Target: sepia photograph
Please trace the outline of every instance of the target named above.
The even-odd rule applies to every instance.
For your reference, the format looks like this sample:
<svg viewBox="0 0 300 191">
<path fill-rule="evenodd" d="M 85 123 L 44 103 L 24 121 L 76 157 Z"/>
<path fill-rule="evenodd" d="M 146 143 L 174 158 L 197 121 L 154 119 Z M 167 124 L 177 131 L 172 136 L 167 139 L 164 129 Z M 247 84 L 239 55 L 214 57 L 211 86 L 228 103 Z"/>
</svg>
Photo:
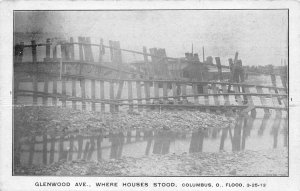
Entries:
<svg viewBox="0 0 300 191">
<path fill-rule="evenodd" d="M 242 177 L 254 176 L 258 177 L 289 176 L 289 104 L 288 100 L 289 90 L 288 70 L 289 66 L 288 45 L 288 9 L 236 9 L 232 10 L 220 9 L 177 9 L 171 10 L 160 9 L 130 10 L 17 10 L 13 12 L 13 115 L 12 176 L 74 176 L 119 177 L 148 176 L 152 177 L 167 176 Z"/>
</svg>

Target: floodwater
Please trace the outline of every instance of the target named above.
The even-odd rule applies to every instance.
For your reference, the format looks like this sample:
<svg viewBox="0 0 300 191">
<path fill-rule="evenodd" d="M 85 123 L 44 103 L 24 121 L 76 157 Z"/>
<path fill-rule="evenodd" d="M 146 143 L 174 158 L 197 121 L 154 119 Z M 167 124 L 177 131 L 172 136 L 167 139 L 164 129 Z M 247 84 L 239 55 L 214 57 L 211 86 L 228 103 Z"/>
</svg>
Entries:
<svg viewBox="0 0 300 191">
<path fill-rule="evenodd" d="M 154 155 L 177 154 L 202 152 L 215 153 L 224 151 L 233 152 L 247 150 L 255 151 L 268 150 L 287 147 L 288 143 L 288 122 L 286 116 L 279 117 L 274 114 L 266 115 L 259 113 L 255 117 L 245 116 L 240 116 L 235 125 L 227 128 L 221 128 L 201 129 L 194 131 L 151 130 L 147 129 L 140 129 L 124 132 L 98 132 L 91 135 L 71 134 L 67 134 L 56 136 L 46 135 L 40 135 L 29 137 L 21 137 L 15 142 L 14 161 L 15 165 L 27 166 L 32 165 L 48 165 L 61 160 L 65 160 L 69 161 L 81 159 L 89 161 L 96 161 L 122 158 L 127 157 L 139 158 Z"/>
</svg>

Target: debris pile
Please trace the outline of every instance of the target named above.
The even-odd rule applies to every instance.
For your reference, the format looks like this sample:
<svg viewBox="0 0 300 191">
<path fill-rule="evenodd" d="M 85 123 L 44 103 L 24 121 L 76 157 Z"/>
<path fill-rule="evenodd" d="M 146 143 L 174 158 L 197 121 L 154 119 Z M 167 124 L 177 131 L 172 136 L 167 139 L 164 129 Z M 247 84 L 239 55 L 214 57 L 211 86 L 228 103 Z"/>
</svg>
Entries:
<svg viewBox="0 0 300 191">
<path fill-rule="evenodd" d="M 89 111 L 73 110 L 69 108 L 33 106 L 28 106 L 24 107 L 18 107 L 14 108 L 14 127 L 15 131 L 23 134 L 32 134 L 62 132 L 90 132 L 94 130 L 101 130 L 106 131 L 136 129 L 161 129 L 184 130 L 191 130 L 195 129 L 217 127 L 222 128 L 234 124 L 235 118 L 216 114 L 197 111 L 165 111 L 159 112 L 153 111 L 142 113 L 133 113 L 121 112 L 116 114 L 106 113 L 100 113 Z"/>
</svg>

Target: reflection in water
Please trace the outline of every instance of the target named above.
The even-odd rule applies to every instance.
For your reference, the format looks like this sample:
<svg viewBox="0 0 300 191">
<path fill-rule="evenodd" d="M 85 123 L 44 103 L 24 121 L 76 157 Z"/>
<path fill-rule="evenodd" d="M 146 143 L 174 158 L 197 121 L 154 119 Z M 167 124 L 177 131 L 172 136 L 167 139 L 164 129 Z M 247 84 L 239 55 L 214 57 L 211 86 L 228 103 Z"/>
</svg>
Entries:
<svg viewBox="0 0 300 191">
<path fill-rule="evenodd" d="M 165 154 L 169 153 L 171 141 L 173 140 L 173 132 L 171 131 L 159 131 L 155 133 L 154 139 L 153 154 Z"/>
<path fill-rule="evenodd" d="M 131 131 L 114 133 L 110 132 L 102 132 L 91 136 L 79 135 L 71 135 L 51 136 L 47 135 L 32 137 L 23 137 L 16 134 L 14 141 L 14 163 L 24 165 L 44 165 L 63 160 L 71 161 L 81 159 L 89 161 L 92 160 L 98 161 L 112 159 L 118 159 L 124 156 L 137 158 L 154 154 L 165 154 L 172 153 L 179 154 L 187 152 L 191 153 L 200 152 L 239 151 L 244 150 L 259 150 L 286 147 L 288 144 L 288 122 L 286 118 L 277 117 L 273 118 L 266 114 L 263 118 L 252 118 L 251 116 L 239 117 L 234 126 L 223 128 L 201 129 L 189 132 L 180 132 L 168 130 L 135 130 Z"/>
<path fill-rule="evenodd" d="M 189 153 L 200 152 L 204 151 L 203 150 L 204 134 L 204 130 L 200 129 L 199 130 L 192 133 L 192 135 L 189 149 Z M 214 135 L 216 131 L 213 131 L 213 137 L 212 135 L 213 139 L 215 137 L 216 139 L 216 134 L 214 137 Z"/>
<path fill-rule="evenodd" d="M 109 139 L 111 143 L 110 159 L 111 158 L 117 159 L 121 158 L 122 154 L 123 147 L 124 143 L 124 135 L 121 131 L 120 133 L 114 134 L 110 133 Z"/>
</svg>

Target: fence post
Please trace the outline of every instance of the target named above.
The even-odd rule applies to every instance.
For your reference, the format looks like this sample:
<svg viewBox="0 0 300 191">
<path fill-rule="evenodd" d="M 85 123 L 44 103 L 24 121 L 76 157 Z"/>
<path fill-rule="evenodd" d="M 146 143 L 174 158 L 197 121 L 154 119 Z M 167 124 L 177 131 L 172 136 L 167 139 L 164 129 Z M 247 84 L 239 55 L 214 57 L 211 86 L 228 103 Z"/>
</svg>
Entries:
<svg viewBox="0 0 300 191">
<path fill-rule="evenodd" d="M 70 58 L 71 60 L 75 60 L 74 43 L 73 45 L 74 42 L 73 37 L 70 37 L 70 43 L 71 43 L 69 47 L 70 47 Z"/>
<path fill-rule="evenodd" d="M 33 76 L 33 92 L 34 90 L 33 97 L 33 105 L 37 105 L 37 97 L 36 93 L 38 89 L 37 88 L 38 84 L 37 80 L 38 82 L 38 68 L 37 59 L 36 50 L 37 46 L 36 45 L 36 41 L 34 40 L 31 41 L 32 53 L 32 59 L 34 67 L 34 70 L 35 72 Z"/>
<path fill-rule="evenodd" d="M 120 69 L 122 63 L 122 59 L 120 47 L 120 43 L 117 41 L 118 42 L 114 42 L 115 48 L 117 48 L 117 50 L 115 50 L 116 54 L 114 55 L 114 59 L 117 63 L 118 69 Z M 116 99 L 120 99 L 121 98 L 124 84 L 124 81 L 120 79 L 118 89 L 116 97 Z M 119 78 L 120 77 L 122 79 L 124 76 L 124 74 L 120 72 Z M 116 111 L 119 111 L 119 105 L 116 105 Z"/>
<path fill-rule="evenodd" d="M 142 104 L 141 95 L 141 84 L 140 80 L 137 80 L 136 83 L 137 94 L 138 102 L 138 111 L 141 112 L 142 110 L 142 106 L 139 105 Z"/>
<path fill-rule="evenodd" d="M 103 55 L 105 54 L 105 49 L 103 45 L 103 40 L 101 37 L 100 41 L 99 52 L 99 63 L 102 63 L 103 59 Z"/>
<path fill-rule="evenodd" d="M 44 86 L 44 93 L 48 94 L 46 93 L 48 93 L 48 86 L 49 80 L 48 82 L 48 77 L 49 76 L 45 75 Z M 44 94 L 43 101 L 43 105 L 46 106 L 47 106 L 47 104 L 48 98 L 46 94 L 45 96 Z"/>
<path fill-rule="evenodd" d="M 62 88 L 62 96 L 63 94 L 62 102 L 62 106 L 65 107 L 66 107 L 66 78 L 64 77 L 61 78 Z M 67 52 L 66 54 L 67 49 L 66 51 L 66 45 L 61 45 L 61 55 L 62 63 L 65 59 L 66 61 Z M 65 64 L 64 62 L 62 65 L 62 73 L 66 73 Z"/>
<path fill-rule="evenodd" d="M 198 93 L 198 88 L 196 83 L 192 83 L 192 87 L 194 96 L 194 104 L 198 105 L 199 103 L 199 99 L 197 95 Z"/>
<path fill-rule="evenodd" d="M 126 82 L 128 83 L 128 94 L 129 104 L 133 104 L 133 101 L 131 99 L 133 98 L 132 89 L 132 82 L 130 81 Z M 133 105 L 129 105 L 129 111 L 132 112 L 133 110 Z"/>
<path fill-rule="evenodd" d="M 53 79 L 53 94 L 56 95 L 57 93 L 57 79 L 55 76 Z M 52 99 L 52 104 L 55 106 L 57 106 L 57 98 L 55 97 L 53 98 Z"/>
<path fill-rule="evenodd" d="M 50 53 L 51 43 L 51 39 L 49 38 L 47 38 L 46 43 L 46 61 L 49 61 L 50 59 Z"/>
<path fill-rule="evenodd" d="M 150 94 L 150 87 L 149 82 L 145 81 L 144 82 L 144 90 L 145 92 L 146 104 L 150 104 L 150 98 L 149 100 Z"/>
<path fill-rule="evenodd" d="M 83 61 L 84 59 L 83 55 L 84 57 L 83 52 L 83 44 L 80 44 L 84 42 L 83 41 L 82 37 L 78 37 L 79 47 L 79 57 L 80 61 Z"/>
<path fill-rule="evenodd" d="M 168 98 L 166 98 L 168 95 L 168 83 L 167 82 L 163 82 L 163 95 L 164 99 L 163 97 L 163 103 L 166 104 L 167 104 L 167 102 Z"/>
<path fill-rule="evenodd" d="M 104 101 L 104 94 L 105 96 L 104 91 L 104 82 L 102 79 L 100 82 L 100 97 L 101 101 Z M 105 112 L 105 103 L 101 103 L 101 112 Z"/>
<path fill-rule="evenodd" d="M 96 110 L 95 103 L 95 81 L 93 78 L 91 81 L 91 92 L 92 106 L 92 111 L 95 111 Z"/>
<path fill-rule="evenodd" d="M 172 85 L 172 90 L 173 96 L 178 96 L 177 93 L 178 88 L 179 88 L 176 83 L 173 82 Z M 172 99 L 174 100 L 174 104 L 177 105 L 178 103 L 178 99 L 179 98 L 175 97 Z"/>
<path fill-rule="evenodd" d="M 57 58 L 57 48 L 56 44 L 53 48 L 53 59 L 56 60 Z"/>
<path fill-rule="evenodd" d="M 203 92 L 204 94 L 208 94 L 208 84 L 204 84 L 203 87 Z M 209 96 L 207 95 L 205 96 L 204 97 L 205 101 L 205 105 L 208 106 L 209 106 Z M 206 109 L 206 112 L 210 112 L 210 111 L 209 107 L 206 107 L 205 111 Z"/>
<path fill-rule="evenodd" d="M 80 80 L 81 91 L 82 103 L 82 110 L 86 110 L 86 103 L 84 99 L 86 98 L 85 89 L 85 79 L 83 78 L 81 79 Z"/>
<path fill-rule="evenodd" d="M 76 95 L 76 78 L 72 78 L 72 97 L 74 97 L 75 99 Z M 76 109 L 76 101 L 74 100 L 72 100 L 72 108 L 75 109 Z"/>
<path fill-rule="evenodd" d="M 91 38 L 90 37 L 86 37 L 86 43 L 88 43 L 87 47 L 88 51 L 88 55 L 89 55 L 88 61 L 93 62 L 94 62 L 93 54 L 91 44 Z"/>
<path fill-rule="evenodd" d="M 108 82 L 110 83 L 110 102 L 114 102 L 114 82 L 112 81 Z M 114 113 L 115 105 L 115 103 L 110 103 L 110 112 L 113 113 Z"/>
</svg>

